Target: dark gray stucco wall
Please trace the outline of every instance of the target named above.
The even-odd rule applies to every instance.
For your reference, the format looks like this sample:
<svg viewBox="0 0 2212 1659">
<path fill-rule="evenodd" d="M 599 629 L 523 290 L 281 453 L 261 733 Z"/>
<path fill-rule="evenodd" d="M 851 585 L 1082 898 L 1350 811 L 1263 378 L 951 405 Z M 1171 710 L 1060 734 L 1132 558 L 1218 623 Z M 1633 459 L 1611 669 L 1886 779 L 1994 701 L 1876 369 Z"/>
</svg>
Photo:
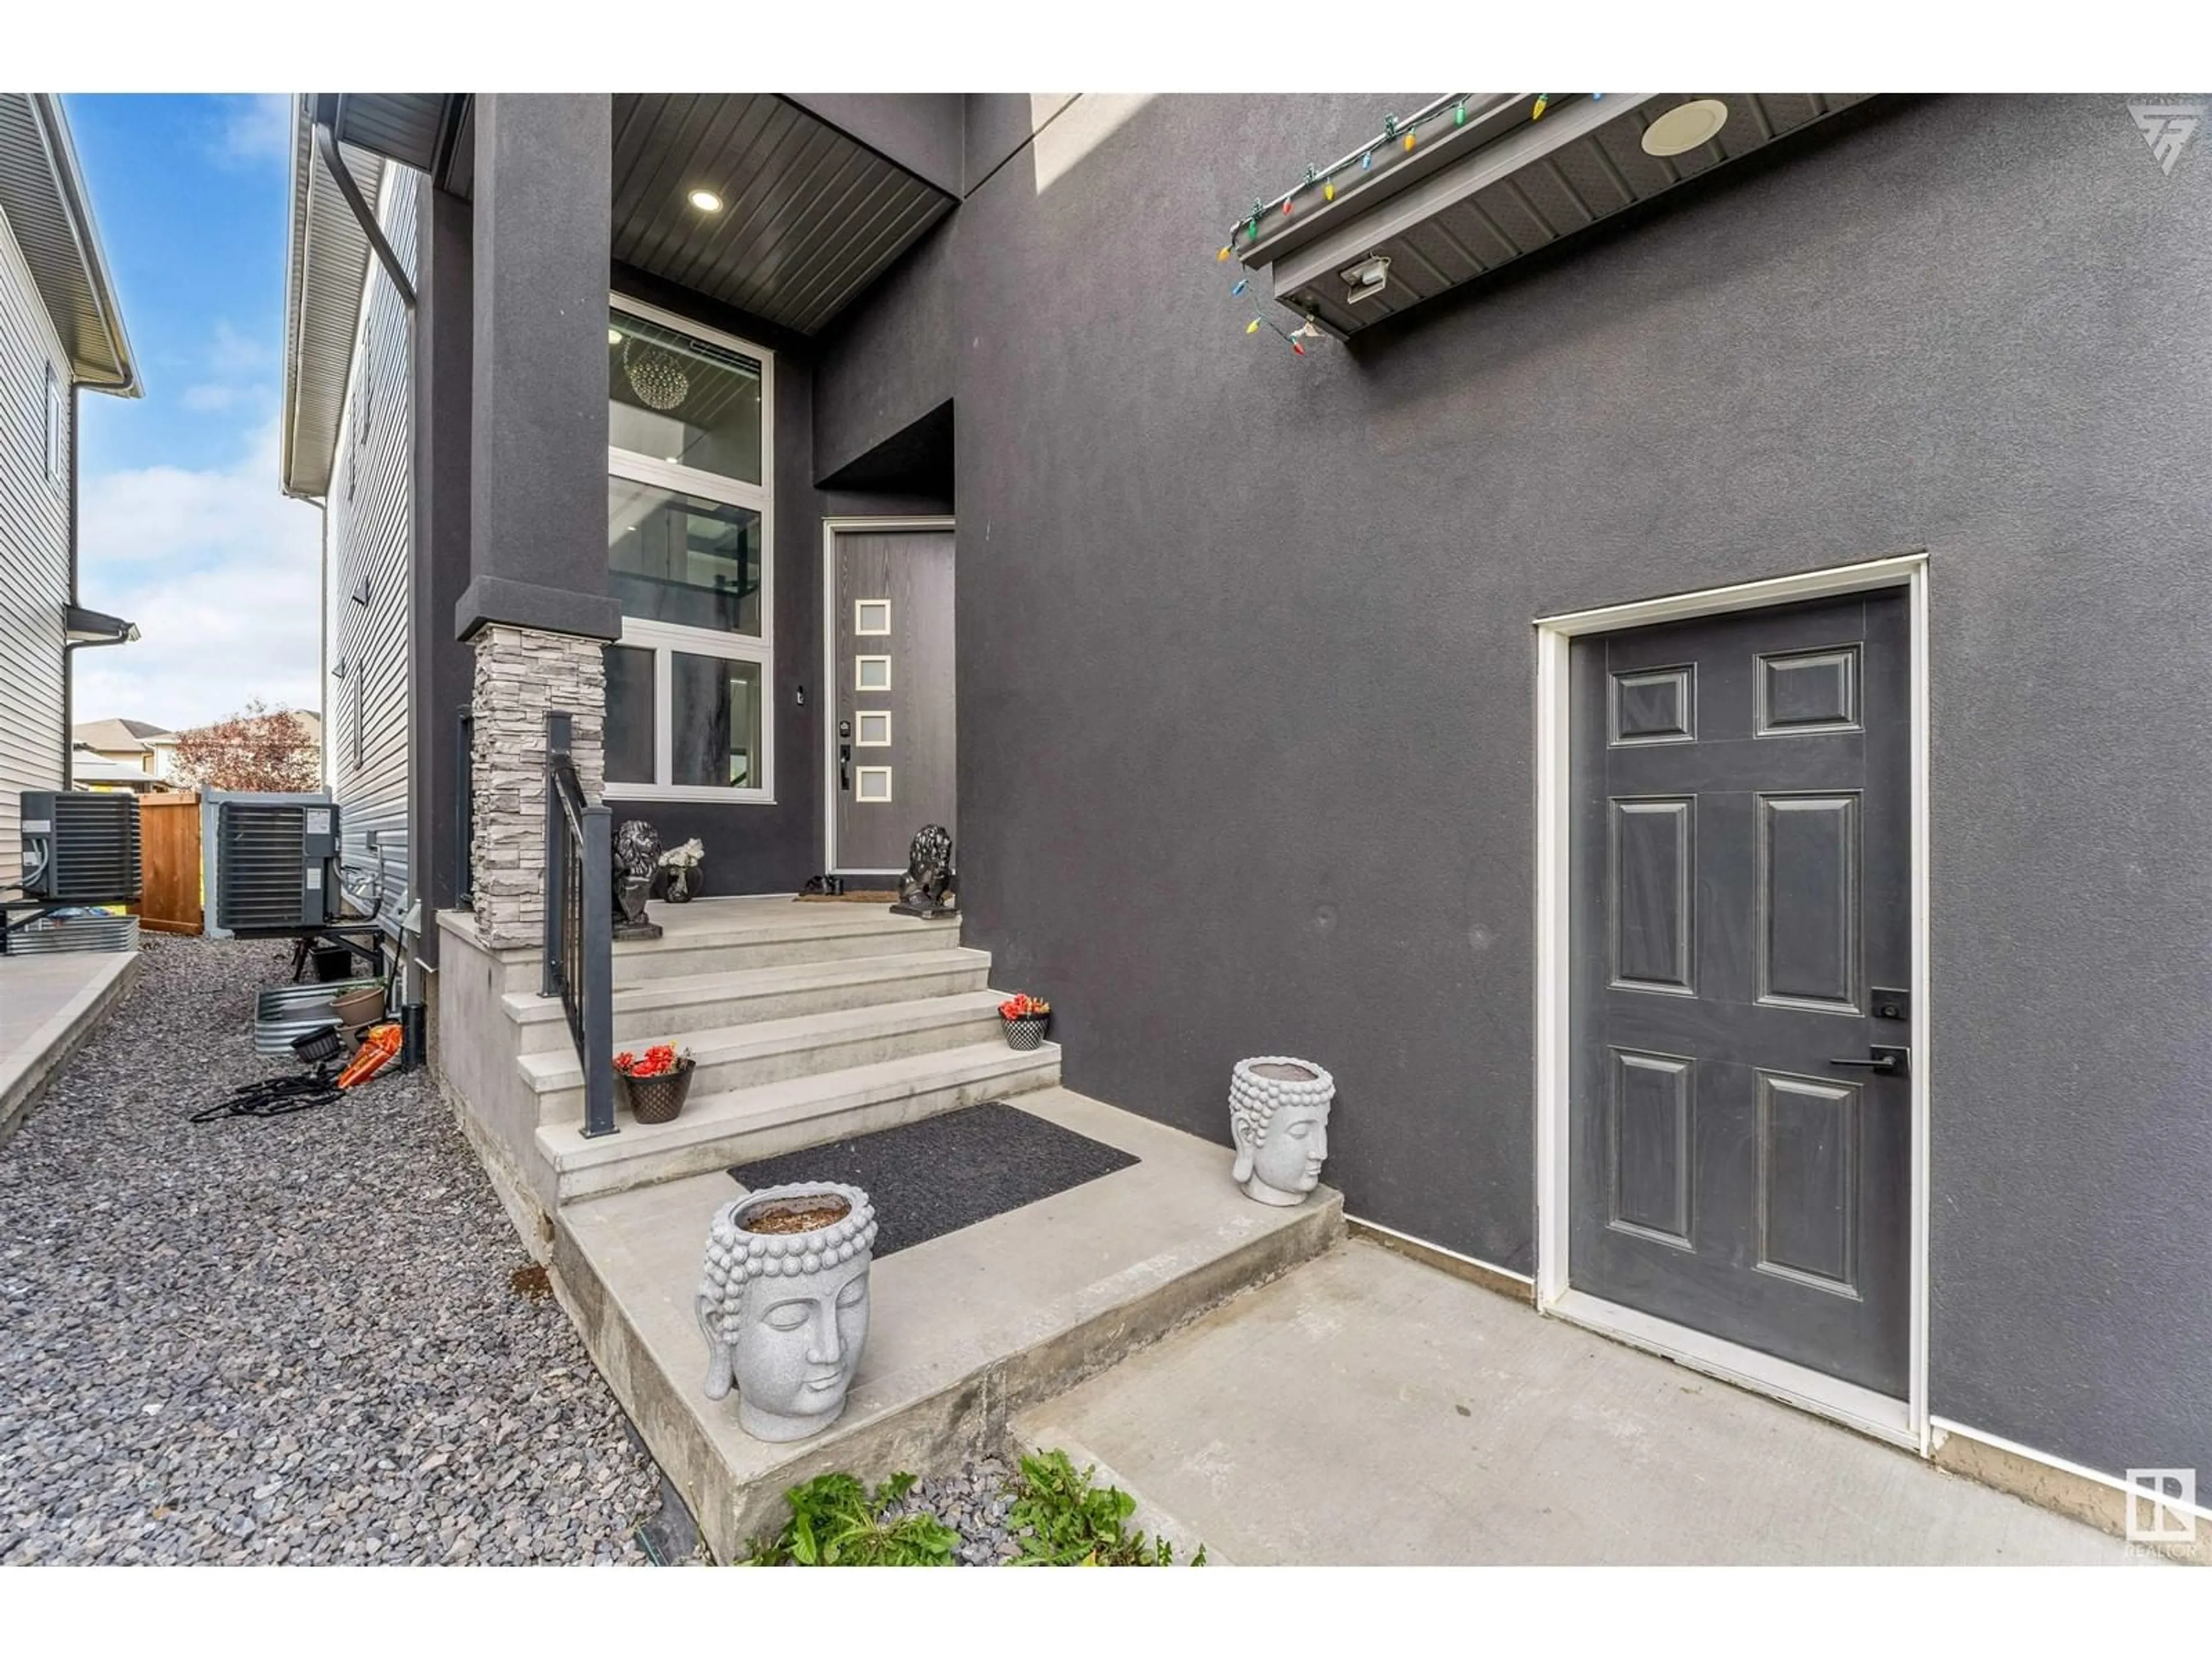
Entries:
<svg viewBox="0 0 2212 1659">
<path fill-rule="evenodd" d="M 995 982 L 1051 994 L 1071 1085 L 1220 1139 L 1230 1062 L 1279 1048 L 1323 1060 L 1340 1084 L 1329 1172 L 1357 1213 L 1519 1270 L 1532 1264 L 1532 617 L 1928 546 L 1933 554 L 1933 1395 L 1937 1413 L 2094 1467 L 2212 1466 L 2212 775 L 2193 758 L 2212 638 L 2212 270 L 2203 256 L 2212 154 L 2160 173 L 2118 98 L 1929 100 L 1882 106 L 1357 343 L 1297 360 L 1246 321 L 1212 254 L 1231 214 L 1374 127 L 1372 100 L 1157 99 L 1046 188 L 1018 154 L 969 197 L 926 270 L 910 262 L 852 318 L 824 362 L 822 448 L 862 449 L 865 353 L 948 313 L 957 358 L 945 383 L 901 392 L 908 404 L 957 398 L 963 889 L 973 939 L 998 953 Z"/>
<path fill-rule="evenodd" d="M 416 308 L 413 325 L 413 466 L 410 648 L 410 875 L 427 921 L 416 942 L 419 958 L 434 968 L 441 934 L 434 916 L 460 902 L 459 715 L 470 708 L 473 692 L 473 651 L 454 638 L 453 617 L 470 573 L 472 306 L 472 217 L 470 202 L 425 183 L 418 196 Z"/>
<path fill-rule="evenodd" d="M 815 477 L 824 480 L 915 422 L 949 399 L 959 351 L 954 304 L 960 213 L 957 209 L 924 236 L 875 287 L 833 325 L 822 341 L 815 378 L 814 452 L 819 464 Z"/>
<path fill-rule="evenodd" d="M 619 635 L 619 609 L 610 596 L 604 538 L 607 419 L 603 314 L 605 275 L 610 265 L 611 100 L 605 94 L 481 94 L 474 105 L 471 579 L 455 611 L 455 632 L 465 638 L 493 622 L 611 640 Z"/>
<path fill-rule="evenodd" d="M 957 94 L 787 94 L 784 96 L 951 196 L 958 197 L 963 191 L 964 95 Z"/>
</svg>

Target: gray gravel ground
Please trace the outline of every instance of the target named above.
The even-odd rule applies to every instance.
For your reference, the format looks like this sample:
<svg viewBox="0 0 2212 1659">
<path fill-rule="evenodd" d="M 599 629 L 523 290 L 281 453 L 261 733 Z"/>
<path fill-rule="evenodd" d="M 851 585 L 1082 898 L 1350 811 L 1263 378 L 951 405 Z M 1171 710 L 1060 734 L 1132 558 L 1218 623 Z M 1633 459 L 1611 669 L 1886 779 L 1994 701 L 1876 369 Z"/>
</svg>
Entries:
<svg viewBox="0 0 2212 1659">
<path fill-rule="evenodd" d="M 891 1516 L 927 1510 L 962 1535 L 957 1559 L 960 1565 L 983 1566 L 1010 1561 L 1019 1553 L 1006 1518 L 1012 1500 L 1007 1490 L 1012 1471 L 997 1457 L 984 1457 L 968 1462 L 956 1471 L 921 1480 L 890 1512 Z"/>
<path fill-rule="evenodd" d="M 275 1120 L 185 1121 L 242 1081 L 295 1068 L 255 1057 L 250 1042 L 251 993 L 288 977 L 289 945 L 148 937 L 137 983 L 69 1063 L 0 1158 L 0 1561 L 15 1563 L 644 1562 L 634 1530 L 658 1509 L 659 1482 L 557 1304 L 510 1283 L 528 1260 L 448 1111 L 423 1076 L 380 1079 L 337 1103 Z"/>
</svg>

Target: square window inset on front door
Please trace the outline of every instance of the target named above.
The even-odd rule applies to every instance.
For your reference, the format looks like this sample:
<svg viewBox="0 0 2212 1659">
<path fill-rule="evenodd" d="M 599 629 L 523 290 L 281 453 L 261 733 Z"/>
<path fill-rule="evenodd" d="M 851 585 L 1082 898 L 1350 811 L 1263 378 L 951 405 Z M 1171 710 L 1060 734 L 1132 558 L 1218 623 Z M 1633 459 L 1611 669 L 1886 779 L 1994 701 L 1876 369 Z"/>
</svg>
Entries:
<svg viewBox="0 0 2212 1659">
<path fill-rule="evenodd" d="M 888 656 L 855 656 L 855 672 L 854 690 L 861 691 L 889 691 L 891 687 L 891 659 Z"/>
<path fill-rule="evenodd" d="M 862 599 L 855 601 L 854 633 L 861 636 L 888 636 L 890 633 L 890 602 L 887 599 Z"/>
<path fill-rule="evenodd" d="M 857 800 L 872 803 L 890 803 L 892 799 L 892 768 L 884 767 L 858 767 L 854 772 L 854 791 Z"/>
<path fill-rule="evenodd" d="M 866 747 L 890 746 L 891 743 L 891 713 L 888 710 L 862 710 L 856 713 L 857 730 L 854 740 L 856 746 Z"/>
</svg>

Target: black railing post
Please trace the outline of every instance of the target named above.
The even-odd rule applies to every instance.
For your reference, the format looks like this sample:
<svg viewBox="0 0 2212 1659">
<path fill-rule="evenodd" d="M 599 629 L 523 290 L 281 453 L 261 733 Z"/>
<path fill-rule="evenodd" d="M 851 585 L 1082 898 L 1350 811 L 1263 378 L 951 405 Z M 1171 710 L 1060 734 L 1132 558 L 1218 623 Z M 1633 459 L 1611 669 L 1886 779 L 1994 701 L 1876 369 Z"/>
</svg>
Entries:
<svg viewBox="0 0 2212 1659">
<path fill-rule="evenodd" d="M 544 955 L 541 973 L 541 996 L 562 996 L 567 976 L 562 955 L 562 921 L 566 904 L 564 852 L 567 833 L 560 782 L 560 765 L 569 759 L 572 718 L 566 712 L 550 712 L 545 715 L 546 736 L 544 787 Z"/>
<path fill-rule="evenodd" d="M 613 1101 L 611 989 L 612 872 L 611 809 L 602 803 L 584 808 L 581 824 L 582 951 L 583 964 L 581 1059 L 584 1071 L 586 1138 L 616 1133 Z"/>
</svg>

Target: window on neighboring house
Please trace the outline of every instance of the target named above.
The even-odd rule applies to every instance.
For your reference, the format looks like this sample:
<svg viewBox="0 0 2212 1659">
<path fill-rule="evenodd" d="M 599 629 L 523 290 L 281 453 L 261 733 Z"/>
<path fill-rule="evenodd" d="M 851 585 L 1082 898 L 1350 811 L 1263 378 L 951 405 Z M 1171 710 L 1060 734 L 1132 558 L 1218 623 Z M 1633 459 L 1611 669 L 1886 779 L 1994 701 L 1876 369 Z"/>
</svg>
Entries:
<svg viewBox="0 0 2212 1659">
<path fill-rule="evenodd" d="M 611 588 L 625 617 L 621 642 L 606 649 L 606 780 L 611 795 L 767 801 L 773 799 L 772 722 L 767 702 L 774 679 L 771 547 L 773 354 L 633 301 L 617 298 L 609 314 L 609 566 Z"/>
<path fill-rule="evenodd" d="M 64 482 L 66 471 L 66 410 L 64 390 L 59 377 L 50 363 L 46 368 L 45 382 L 44 432 L 45 476 L 49 481 Z"/>
</svg>

